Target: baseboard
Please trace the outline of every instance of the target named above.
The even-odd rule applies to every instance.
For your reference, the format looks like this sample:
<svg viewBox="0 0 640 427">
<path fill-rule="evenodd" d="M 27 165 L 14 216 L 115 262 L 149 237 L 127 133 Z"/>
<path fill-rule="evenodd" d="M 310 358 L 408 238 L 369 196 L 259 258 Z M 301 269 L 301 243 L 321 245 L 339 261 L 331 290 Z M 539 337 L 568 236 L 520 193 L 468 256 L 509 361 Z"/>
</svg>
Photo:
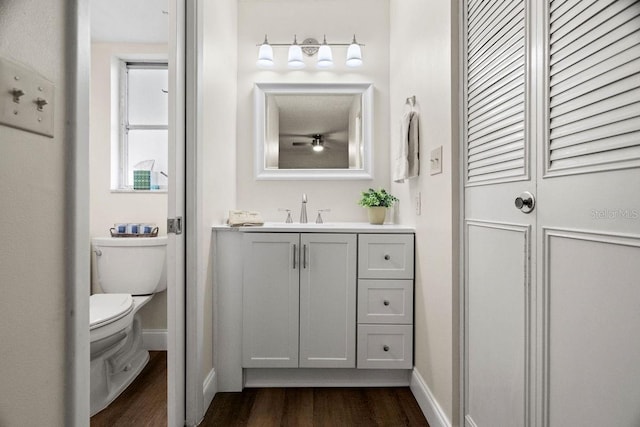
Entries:
<svg viewBox="0 0 640 427">
<path fill-rule="evenodd" d="M 314 368 L 310 369 L 302 368 L 276 368 L 272 369 L 264 368 L 244 369 L 244 387 L 397 387 L 408 386 L 411 371 L 407 370 L 348 369 Z"/>
<path fill-rule="evenodd" d="M 212 369 L 207 376 L 203 384 L 204 412 L 206 413 L 217 391 L 217 385 L 215 369 Z"/>
<path fill-rule="evenodd" d="M 431 427 L 451 427 L 451 423 L 446 415 L 438 403 L 418 371 L 414 367 L 411 377 L 410 384 L 410 388 L 428 422 Z"/>
<path fill-rule="evenodd" d="M 142 331 L 142 337 L 143 345 L 144 349 L 151 351 L 167 351 L 168 346 L 167 343 L 167 330 L 159 329 L 146 329 Z"/>
</svg>

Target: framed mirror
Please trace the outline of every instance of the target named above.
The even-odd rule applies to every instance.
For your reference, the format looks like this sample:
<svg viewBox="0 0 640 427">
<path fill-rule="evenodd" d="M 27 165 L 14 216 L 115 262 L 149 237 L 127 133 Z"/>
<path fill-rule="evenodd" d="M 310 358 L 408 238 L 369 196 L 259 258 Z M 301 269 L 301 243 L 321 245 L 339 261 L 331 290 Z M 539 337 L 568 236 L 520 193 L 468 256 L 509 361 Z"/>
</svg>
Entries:
<svg viewBox="0 0 640 427">
<path fill-rule="evenodd" d="M 309 179 L 372 179 L 372 135 L 373 85 L 369 83 L 311 83 L 307 84 L 293 83 L 256 83 L 254 87 L 255 119 L 255 165 L 256 179 L 262 180 Z"/>
</svg>

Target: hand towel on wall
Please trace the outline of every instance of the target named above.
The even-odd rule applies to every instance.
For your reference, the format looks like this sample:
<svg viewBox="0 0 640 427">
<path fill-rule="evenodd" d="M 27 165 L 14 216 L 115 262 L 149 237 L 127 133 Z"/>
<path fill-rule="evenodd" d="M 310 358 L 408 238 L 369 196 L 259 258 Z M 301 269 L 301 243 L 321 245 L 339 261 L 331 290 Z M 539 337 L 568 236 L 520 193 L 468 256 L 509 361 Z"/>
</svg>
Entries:
<svg viewBox="0 0 640 427">
<path fill-rule="evenodd" d="M 409 111 L 404 114 L 401 120 L 401 136 L 399 141 L 393 174 L 393 178 L 394 182 L 401 183 L 410 178 L 419 176 L 419 116 L 417 112 L 413 111 Z"/>
</svg>

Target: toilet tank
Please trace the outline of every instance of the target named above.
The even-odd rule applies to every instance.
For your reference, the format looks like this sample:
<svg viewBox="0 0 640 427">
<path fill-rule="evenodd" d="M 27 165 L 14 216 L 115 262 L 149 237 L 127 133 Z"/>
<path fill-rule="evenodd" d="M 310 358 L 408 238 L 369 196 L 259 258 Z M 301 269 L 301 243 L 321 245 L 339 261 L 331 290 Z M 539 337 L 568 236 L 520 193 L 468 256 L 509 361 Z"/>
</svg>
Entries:
<svg viewBox="0 0 640 427">
<path fill-rule="evenodd" d="M 92 244 L 95 257 L 95 265 L 99 283 L 104 293 L 126 293 L 134 295 L 147 295 L 163 291 L 167 288 L 166 273 L 166 256 L 167 236 L 148 238 L 125 237 L 119 238 L 109 237 L 92 239 Z"/>
</svg>

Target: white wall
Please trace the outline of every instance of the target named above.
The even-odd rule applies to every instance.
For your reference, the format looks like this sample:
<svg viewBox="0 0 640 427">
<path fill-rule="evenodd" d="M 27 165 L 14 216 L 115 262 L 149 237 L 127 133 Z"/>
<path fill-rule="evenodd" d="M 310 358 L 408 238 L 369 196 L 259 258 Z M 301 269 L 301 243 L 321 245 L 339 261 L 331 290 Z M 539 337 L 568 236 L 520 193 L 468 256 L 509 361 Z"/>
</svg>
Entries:
<svg viewBox="0 0 640 427">
<path fill-rule="evenodd" d="M 119 137 L 118 118 L 118 58 L 129 59 L 165 59 L 167 55 L 167 44 L 93 43 L 91 49 L 90 141 L 90 234 L 92 238 L 109 236 L 109 228 L 117 223 L 137 222 L 158 224 L 160 235 L 166 235 L 167 193 L 111 192 L 111 153 L 113 142 L 117 143 Z M 152 300 L 140 310 L 144 329 L 167 329 L 167 296 L 165 291 L 154 296 Z M 101 292 L 93 267 L 92 286 L 94 292 Z M 92 261 L 95 267 L 95 257 Z"/>
<path fill-rule="evenodd" d="M 2 0 L 0 4 L 0 56 L 27 65 L 55 84 L 55 103 L 46 107 L 54 109 L 54 139 L 0 125 L 0 202 L 3 219 L 0 223 L 0 314 L 0 426 L 42 425 L 64 426 L 65 352 L 65 276 L 66 248 L 65 219 L 68 212 L 65 205 L 65 166 L 68 140 L 65 132 L 67 83 L 65 69 L 65 14 L 68 4 L 63 0 Z"/>
<path fill-rule="evenodd" d="M 198 256 L 199 258 L 197 288 L 199 308 L 203 312 L 202 351 L 201 367 L 203 380 L 214 367 L 213 341 L 214 343 L 215 290 L 213 286 L 213 274 L 211 247 L 211 226 L 225 222 L 228 211 L 236 206 L 236 131 L 237 15 L 237 0 L 219 0 L 214 2 L 206 1 L 203 8 L 203 54 L 204 58 L 201 87 L 202 101 L 201 131 L 200 146 L 201 150 L 198 154 L 199 180 L 203 185 L 199 194 L 198 208 L 201 221 L 198 227 L 201 231 Z"/>
<path fill-rule="evenodd" d="M 390 63 L 391 121 L 392 141 L 397 142 L 400 133 L 399 119 L 406 108 L 404 99 L 415 94 L 417 101 L 416 110 L 420 112 L 420 147 L 421 175 L 405 184 L 392 184 L 393 195 L 409 202 L 399 213 L 400 223 L 416 225 L 415 359 L 415 366 L 449 419 L 457 422 L 457 382 L 455 374 L 457 367 L 457 289 L 457 206 L 458 196 L 457 181 L 458 167 L 457 108 L 457 24 L 456 0 L 391 0 L 391 59 Z M 429 152 L 441 144 L 443 148 L 443 174 L 429 175 Z M 417 216 L 412 202 L 421 191 L 422 213 Z"/>
<path fill-rule="evenodd" d="M 389 4 L 388 0 L 336 0 L 314 1 L 286 0 L 238 0 L 238 77 L 237 174 L 238 197 L 236 208 L 260 211 L 266 221 L 283 221 L 287 217 L 277 208 L 290 208 L 294 219 L 299 218 L 301 194 L 306 192 L 310 201 L 307 206 L 310 218 L 314 218 L 317 209 L 330 208 L 331 212 L 325 215 L 325 221 L 367 221 L 366 211 L 356 204 L 361 191 L 373 186 L 389 186 Z M 254 82 L 372 82 L 374 86 L 374 124 L 373 128 L 375 155 L 373 180 L 357 181 L 258 181 L 254 180 L 253 87 Z M 307 69 L 290 71 L 286 68 L 287 48 L 273 48 L 276 65 L 272 70 L 261 70 L 256 67 L 257 44 L 263 41 L 266 32 L 271 43 L 291 43 L 296 33 L 299 42 L 310 36 L 320 40 L 325 33 L 329 42 L 349 43 L 355 33 L 359 42 L 366 45 L 363 49 L 364 66 L 352 70 L 344 65 L 346 47 L 333 47 L 335 68 L 327 71 L 315 69 L 315 57 L 307 62 Z"/>
</svg>

